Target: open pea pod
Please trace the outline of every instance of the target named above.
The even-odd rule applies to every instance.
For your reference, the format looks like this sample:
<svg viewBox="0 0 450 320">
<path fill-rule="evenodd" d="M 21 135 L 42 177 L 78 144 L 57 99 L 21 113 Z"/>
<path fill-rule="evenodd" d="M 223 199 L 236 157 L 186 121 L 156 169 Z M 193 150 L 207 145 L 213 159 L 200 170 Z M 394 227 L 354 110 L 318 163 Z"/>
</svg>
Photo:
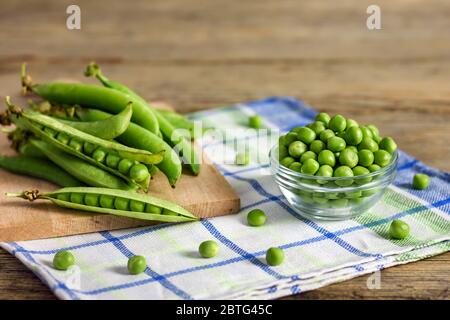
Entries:
<svg viewBox="0 0 450 320">
<path fill-rule="evenodd" d="M 17 197 L 32 201 L 39 199 L 48 200 L 61 207 L 85 211 L 108 214 L 127 217 L 144 220 L 148 220 L 166 222 L 185 222 L 199 220 L 199 218 L 195 216 L 187 210 L 180 206 L 172 202 L 145 194 L 140 194 L 133 192 L 121 190 L 102 188 L 80 187 L 68 187 L 56 191 L 41 194 L 38 190 L 25 191 L 20 193 L 5 193 L 9 197 Z"/>
</svg>

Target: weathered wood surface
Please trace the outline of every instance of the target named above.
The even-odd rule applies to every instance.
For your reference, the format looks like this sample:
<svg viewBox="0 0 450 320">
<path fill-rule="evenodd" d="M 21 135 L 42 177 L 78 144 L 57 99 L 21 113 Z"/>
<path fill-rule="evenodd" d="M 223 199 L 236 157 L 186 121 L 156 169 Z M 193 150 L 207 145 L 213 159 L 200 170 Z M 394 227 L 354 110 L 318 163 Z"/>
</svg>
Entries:
<svg viewBox="0 0 450 320">
<path fill-rule="evenodd" d="M 368 0 L 320 1 L 235 1 L 183 0 L 116 2 L 102 1 L 78 1 L 82 11 L 82 31 L 68 31 L 65 26 L 65 8 L 70 3 L 63 1 L 23 1 L 3 0 L 0 12 L 0 38 L 2 42 L 0 53 L 0 96 L 17 89 L 18 69 L 21 62 L 27 60 L 36 80 L 49 80 L 61 77 L 82 77 L 81 72 L 85 63 L 93 59 L 102 64 L 110 76 L 121 80 L 136 89 L 148 99 L 166 101 L 174 105 L 179 111 L 186 112 L 276 95 L 289 95 L 304 99 L 318 109 L 350 115 L 358 121 L 376 123 L 383 132 L 395 137 L 402 149 L 430 165 L 450 172 L 450 131 L 448 126 L 450 114 L 450 3 L 444 0 L 430 1 L 376 1 L 382 11 L 382 30 L 368 31 L 365 25 L 367 5 L 374 3 Z M 367 276 L 362 277 L 300 295 L 292 298 L 425 298 L 448 298 L 450 253 L 430 259 L 382 271 L 383 286 L 381 290 L 368 290 L 365 285 Z M 53 298 L 45 286 L 19 263 L 3 251 L 0 255 L 0 298 Z"/>
</svg>

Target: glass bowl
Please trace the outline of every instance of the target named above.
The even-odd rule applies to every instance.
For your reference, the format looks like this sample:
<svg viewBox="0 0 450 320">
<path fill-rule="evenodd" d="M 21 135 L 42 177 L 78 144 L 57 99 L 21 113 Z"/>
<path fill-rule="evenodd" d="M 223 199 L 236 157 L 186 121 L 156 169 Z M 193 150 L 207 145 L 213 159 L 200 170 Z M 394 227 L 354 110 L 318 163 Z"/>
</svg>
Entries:
<svg viewBox="0 0 450 320">
<path fill-rule="evenodd" d="M 322 177 L 303 174 L 289 169 L 279 164 L 278 155 L 278 145 L 275 145 L 269 153 L 271 172 L 282 193 L 285 197 L 290 205 L 300 214 L 308 218 L 327 220 L 343 220 L 353 218 L 363 213 L 376 204 L 376 203 L 383 195 L 387 187 L 395 178 L 397 170 L 398 155 L 396 150 L 392 157 L 391 163 L 377 171 L 364 175 L 349 177 Z"/>
</svg>

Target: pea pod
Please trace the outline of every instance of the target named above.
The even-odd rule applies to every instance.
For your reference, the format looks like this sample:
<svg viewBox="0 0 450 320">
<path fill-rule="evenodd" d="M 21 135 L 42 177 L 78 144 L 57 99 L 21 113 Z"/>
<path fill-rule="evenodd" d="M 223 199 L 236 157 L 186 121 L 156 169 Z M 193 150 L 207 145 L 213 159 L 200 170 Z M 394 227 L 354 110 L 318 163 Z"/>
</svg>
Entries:
<svg viewBox="0 0 450 320">
<path fill-rule="evenodd" d="M 24 156 L 12 156 L 8 157 L 4 156 L 0 156 L 0 167 L 9 171 L 46 180 L 63 187 L 71 187 L 82 186 L 84 184 L 56 165 L 47 159 Z"/>
<path fill-rule="evenodd" d="M 147 191 L 150 179 L 150 175 L 147 167 L 143 164 L 153 164 L 161 162 L 164 157 L 164 151 L 154 154 L 147 151 L 130 148 L 114 142 L 101 139 L 73 128 L 53 118 L 37 113 L 28 110 L 24 111 L 11 104 L 7 97 L 7 103 L 13 115 L 17 115 L 20 125 L 25 126 L 37 136 L 59 148 L 64 151 L 100 167 Z M 122 160 L 128 162 L 129 166 L 121 166 L 126 170 L 118 170 L 119 164 Z"/>
<path fill-rule="evenodd" d="M 58 120 L 65 124 L 70 126 L 76 129 L 92 135 L 105 140 L 111 140 L 124 133 L 129 126 L 132 114 L 132 103 L 130 102 L 125 109 L 116 115 L 111 116 L 102 120 L 91 122 L 81 122 L 66 120 Z"/>
<path fill-rule="evenodd" d="M 156 109 L 155 112 L 159 113 L 175 128 L 188 130 L 189 134 L 184 137 L 191 140 L 195 140 L 201 137 L 204 132 L 211 128 L 204 128 L 200 131 L 195 130 L 194 123 L 188 119 L 184 116 L 173 111 L 161 109 Z"/>
<path fill-rule="evenodd" d="M 156 165 L 167 177 L 173 188 L 180 177 L 182 172 L 182 168 L 180 160 L 177 155 L 167 143 L 157 136 L 140 126 L 131 122 L 126 131 L 121 135 L 116 138 L 116 140 L 125 145 L 135 148 L 145 150 L 156 153 L 162 150 L 166 150 L 163 160 Z M 83 121 L 95 121 L 108 118 L 110 115 L 102 111 L 93 109 L 81 109 L 76 111 L 76 115 Z"/>
<path fill-rule="evenodd" d="M 90 84 L 72 83 L 55 83 L 33 84 L 30 76 L 26 74 L 24 64 L 22 67 L 22 87 L 24 92 L 31 91 L 52 103 L 64 105 L 78 105 L 100 109 L 115 114 L 120 113 L 130 101 L 133 102 L 133 110 L 132 121 L 140 125 L 155 134 L 159 134 L 159 126 L 153 112 L 141 101 L 134 99 L 127 94 L 114 89 L 104 87 Z"/>
<path fill-rule="evenodd" d="M 64 152 L 57 148 L 45 142 L 34 139 L 30 139 L 29 142 L 30 143 L 44 154 L 53 162 L 77 179 L 90 186 L 128 190 L 134 188 L 131 186 L 118 177 L 100 168 L 69 154 Z"/>
<path fill-rule="evenodd" d="M 160 114 L 156 111 L 155 114 L 161 131 L 165 140 L 167 141 L 180 152 L 181 155 L 185 164 L 187 164 L 195 175 L 198 175 L 200 171 L 200 165 L 196 154 L 190 143 L 186 139 L 175 133 L 175 127 Z M 90 71 L 88 66 L 87 74 L 93 73 L 96 70 L 98 70 L 96 74 L 102 76 L 97 76 L 104 86 L 111 88 L 115 90 L 126 94 L 133 98 L 133 101 L 137 101 L 141 104 L 146 106 L 149 111 L 151 108 L 143 98 L 129 88 L 119 83 L 111 81 L 102 75 L 98 66 L 93 63 L 96 67 L 92 67 Z M 82 102 L 81 105 L 85 105 Z"/>
<path fill-rule="evenodd" d="M 166 222 L 185 222 L 198 220 L 198 218 L 182 207 L 169 201 L 145 194 L 140 194 L 133 192 L 102 188 L 77 187 L 65 188 L 52 192 L 40 194 L 37 190 L 27 191 L 19 193 L 7 193 L 7 197 L 17 197 L 32 201 L 39 199 L 48 200 L 61 207 L 91 212 L 109 214 L 144 220 L 148 220 Z"/>
</svg>

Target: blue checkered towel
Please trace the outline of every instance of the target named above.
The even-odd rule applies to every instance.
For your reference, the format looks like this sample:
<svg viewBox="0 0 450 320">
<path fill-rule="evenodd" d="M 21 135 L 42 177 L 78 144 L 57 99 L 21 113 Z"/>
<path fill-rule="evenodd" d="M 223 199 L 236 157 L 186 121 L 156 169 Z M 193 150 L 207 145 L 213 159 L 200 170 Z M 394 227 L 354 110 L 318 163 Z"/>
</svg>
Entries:
<svg viewBox="0 0 450 320">
<path fill-rule="evenodd" d="M 0 244 L 33 271 L 61 299 L 269 299 L 310 290 L 396 265 L 411 262 L 448 251 L 450 247 L 450 175 L 429 167 L 400 151 L 398 176 L 380 202 L 366 214 L 351 220 L 336 222 L 320 222 L 303 219 L 289 207 L 268 172 L 267 146 L 258 145 L 260 140 L 245 130 L 249 115 L 260 114 L 268 127 L 286 131 L 294 126 L 312 121 L 316 112 L 301 102 L 291 98 L 270 98 L 265 100 L 191 114 L 192 119 L 203 120 L 205 125 L 220 128 L 234 128 L 235 137 L 228 137 L 224 140 L 205 139 L 202 143 L 205 152 L 213 159 L 225 150 L 227 154 L 234 155 L 234 138 L 249 139 L 252 152 L 262 152 L 251 158 L 261 160 L 244 167 L 221 163 L 218 167 L 241 197 L 242 209 L 238 215 L 225 216 L 199 222 L 174 225 L 166 224 L 142 228 L 41 240 Z M 71 250 L 76 257 L 77 265 L 68 271 L 57 271 L 51 267 L 53 255 L 60 250 Z M 400 218 L 411 226 L 411 235 L 403 240 L 392 240 L 386 235 L 390 222 Z M 145 255 L 150 266 L 145 273 L 135 276 L 127 274 L 126 267 L 127 258 L 136 254 Z M 199 258 L 197 251 L 198 243 L 212 238 L 220 243 L 220 253 L 212 259 Z M 247 211 L 258 206 L 268 214 L 268 224 L 258 228 L 249 227 L 245 222 Z M 286 258 L 283 265 L 276 267 L 266 265 L 264 256 L 267 248 L 277 246 L 284 249 Z M 430 186 L 425 192 L 411 189 L 412 176 L 418 171 L 431 176 Z"/>
</svg>

